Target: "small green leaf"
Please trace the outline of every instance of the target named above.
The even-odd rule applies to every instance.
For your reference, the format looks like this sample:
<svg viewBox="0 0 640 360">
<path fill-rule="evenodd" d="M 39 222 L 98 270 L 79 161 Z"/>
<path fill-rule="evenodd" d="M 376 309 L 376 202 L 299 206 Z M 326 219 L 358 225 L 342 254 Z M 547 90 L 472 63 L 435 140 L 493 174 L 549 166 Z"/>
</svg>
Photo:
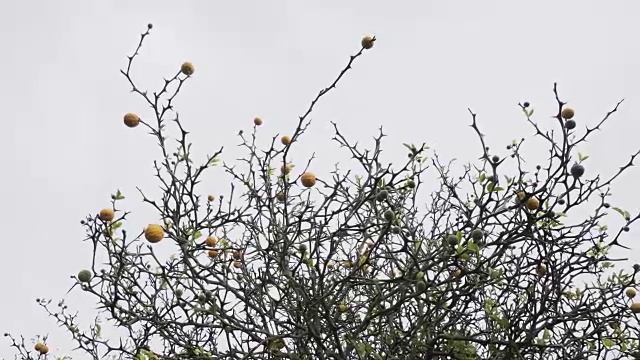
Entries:
<svg viewBox="0 0 640 360">
<path fill-rule="evenodd" d="M 479 177 L 479 181 L 482 183 L 486 180 L 486 176 L 485 173 L 481 173 Z"/>
<path fill-rule="evenodd" d="M 612 339 L 606 338 L 602 340 L 602 344 L 607 348 L 610 348 L 614 346 L 615 344 L 615 343 Z"/>
</svg>

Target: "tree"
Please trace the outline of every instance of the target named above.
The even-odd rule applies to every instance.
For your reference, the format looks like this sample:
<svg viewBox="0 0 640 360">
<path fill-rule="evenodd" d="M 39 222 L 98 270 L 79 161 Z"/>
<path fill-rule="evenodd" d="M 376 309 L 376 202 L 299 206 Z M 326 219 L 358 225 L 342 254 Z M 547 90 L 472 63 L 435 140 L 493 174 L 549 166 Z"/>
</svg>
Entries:
<svg viewBox="0 0 640 360">
<path fill-rule="evenodd" d="M 374 45 L 375 37 L 364 37 L 360 48 L 333 82 L 315 97 L 289 137 L 274 137 L 269 149 L 258 149 L 256 142 L 263 120 L 256 117 L 252 134 L 238 134 L 248 155 L 236 166 L 221 161 L 222 148 L 200 165 L 193 162 L 189 134 L 174 111 L 172 102 L 196 69 L 188 62 L 153 95 L 142 90 L 131 78 L 132 65 L 151 29 L 150 24 L 122 73 L 135 91 L 156 113 L 152 121 L 129 112 L 123 119 L 127 127 L 145 126 L 157 140 L 162 155 L 154 165 L 162 196 L 155 200 L 140 190 L 143 202 L 154 208 L 165 223 L 151 224 L 140 233 L 126 227 L 128 213 L 118 205 L 125 196 L 118 190 L 112 197 L 111 206 L 81 221 L 93 246 L 92 268 L 79 271 L 74 289 L 97 301 L 100 320 L 85 330 L 63 302 L 37 301 L 70 334 L 80 350 L 92 358 L 179 359 L 603 359 L 640 358 L 639 305 L 634 302 L 636 278 L 640 267 L 612 272 L 616 262 L 628 267 L 627 260 L 609 258 L 610 249 L 622 246 L 624 232 L 639 218 L 607 203 L 612 183 L 632 165 L 639 151 L 613 175 L 605 178 L 586 166 L 587 156 L 576 151 L 621 106 L 622 100 L 593 128 L 576 127 L 575 111 L 561 101 L 556 84 L 553 89 L 559 112 L 554 116 L 555 130 L 545 130 L 533 120 L 533 110 L 529 103 L 519 104 L 527 122 L 548 145 L 548 163 L 533 168 L 523 160 L 524 139 L 507 145 L 511 155 L 503 159 L 490 153 L 474 113 L 470 110 L 471 125 L 482 147 L 479 162 L 464 166 L 463 176 L 452 176 L 450 163 L 445 163 L 425 145 L 405 144 L 409 154 L 403 164 L 382 165 L 380 156 L 384 134 L 381 128 L 372 149 L 362 149 L 343 136 L 334 122 L 335 140 L 361 167 L 324 174 L 314 173 L 312 158 L 301 171 L 290 166 L 291 155 L 310 124 L 309 116 L 320 99 L 332 90 L 357 60 Z M 198 192 L 202 175 L 217 166 L 235 178 L 228 195 L 210 196 Z M 21 360 L 49 357 L 45 336 L 34 348 L 23 339 L 6 334 Z M 427 169 L 435 172 L 441 182 L 424 211 L 418 197 Z M 602 221 L 612 209 L 626 219 L 622 229 L 610 229 Z M 100 331 L 105 323 L 122 331 L 122 338 L 104 339 Z M 167 258 L 155 251 L 158 242 L 175 244 L 175 253 Z M 176 148 L 170 140 L 169 119 L 177 126 Z M 588 208 L 592 215 L 574 220 L 567 215 Z M 505 170 L 509 163 L 518 169 L 511 173 Z"/>
</svg>

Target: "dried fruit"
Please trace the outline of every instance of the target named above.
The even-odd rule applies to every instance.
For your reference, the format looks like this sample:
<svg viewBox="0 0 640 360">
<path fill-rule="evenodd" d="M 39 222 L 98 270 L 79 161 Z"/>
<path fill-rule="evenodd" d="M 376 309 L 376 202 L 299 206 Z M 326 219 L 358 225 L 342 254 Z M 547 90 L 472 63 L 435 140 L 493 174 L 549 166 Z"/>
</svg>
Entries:
<svg viewBox="0 0 640 360">
<path fill-rule="evenodd" d="M 526 202 L 526 206 L 529 210 L 533 211 L 538 209 L 540 204 L 539 200 L 536 197 L 532 196 Z"/>
<path fill-rule="evenodd" d="M 217 250 L 209 250 L 208 253 L 207 253 L 210 258 L 214 258 L 218 256 L 219 255 L 219 251 Z"/>
<path fill-rule="evenodd" d="M 164 230 L 162 226 L 160 225 L 155 224 L 151 224 L 146 227 L 146 228 L 144 232 L 145 238 L 151 243 L 157 243 L 163 239 L 164 237 Z"/>
<path fill-rule="evenodd" d="M 209 202 L 213 202 L 215 200 L 215 196 L 213 195 L 208 195 L 207 199 Z"/>
<path fill-rule="evenodd" d="M 632 303 L 630 306 L 631 311 L 634 313 L 640 313 L 640 303 Z"/>
<path fill-rule="evenodd" d="M 263 124 L 263 120 L 259 117 L 255 117 L 253 121 L 256 126 L 259 126 Z"/>
<path fill-rule="evenodd" d="M 184 62 L 181 66 L 181 72 L 186 75 L 189 76 L 193 75 L 194 71 L 195 73 L 195 68 L 193 64 L 189 62 Z"/>
<path fill-rule="evenodd" d="M 77 275 L 78 280 L 81 282 L 86 283 L 90 282 L 91 279 L 93 275 L 91 271 L 89 270 L 83 269 L 85 270 L 81 270 Z"/>
<path fill-rule="evenodd" d="M 373 37 L 369 36 L 364 36 L 361 41 L 361 44 L 364 49 L 370 49 L 373 47 L 375 39 Z"/>
<path fill-rule="evenodd" d="M 632 288 L 627 288 L 625 291 L 625 295 L 630 298 L 634 298 L 635 297 L 637 293 L 636 289 Z"/>
<path fill-rule="evenodd" d="M 311 172 L 305 172 L 301 177 L 301 182 L 303 186 L 308 188 L 313 187 L 316 183 L 316 175 Z"/>
<path fill-rule="evenodd" d="M 281 137 L 281 143 L 286 146 L 288 146 L 291 142 L 291 137 L 287 135 L 285 135 Z"/>
<path fill-rule="evenodd" d="M 128 127 L 132 128 L 138 126 L 140 122 L 140 120 L 139 116 L 133 113 L 128 113 L 124 115 L 124 124 Z"/>
<path fill-rule="evenodd" d="M 583 165 L 576 163 L 574 163 L 570 170 L 571 174 L 574 178 L 578 178 L 585 174 L 585 169 Z"/>
<path fill-rule="evenodd" d="M 280 202 L 284 202 L 286 200 L 286 196 L 284 192 L 278 192 L 276 195 L 276 199 Z"/>
<path fill-rule="evenodd" d="M 573 118 L 575 114 L 574 110 L 571 108 L 563 108 L 561 112 L 562 119 L 563 118 L 568 120 Z"/>
<path fill-rule="evenodd" d="M 211 247 L 213 247 L 217 245 L 218 241 L 218 239 L 214 236 L 210 236 L 205 239 L 205 245 Z"/>
<path fill-rule="evenodd" d="M 243 264 L 241 261 L 234 261 L 233 264 L 234 267 L 236 268 L 240 268 L 244 265 Z"/>
<path fill-rule="evenodd" d="M 548 270 L 546 265 L 547 264 L 541 263 L 537 266 L 536 270 L 537 274 L 541 277 L 547 274 L 547 270 Z"/>
<path fill-rule="evenodd" d="M 115 214 L 114 210 L 106 208 L 101 210 L 98 216 L 100 220 L 107 222 L 109 222 L 113 220 L 115 216 Z"/>
</svg>

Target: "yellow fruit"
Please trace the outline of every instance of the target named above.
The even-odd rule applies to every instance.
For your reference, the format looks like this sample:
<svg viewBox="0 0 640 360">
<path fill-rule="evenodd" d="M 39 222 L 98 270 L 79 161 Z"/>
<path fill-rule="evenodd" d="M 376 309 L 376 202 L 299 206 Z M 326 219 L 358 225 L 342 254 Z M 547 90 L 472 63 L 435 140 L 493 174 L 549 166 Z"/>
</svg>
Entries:
<svg viewBox="0 0 640 360">
<path fill-rule="evenodd" d="M 210 247 L 214 247 L 218 243 L 218 239 L 214 236 L 210 236 L 205 239 L 205 245 Z"/>
<path fill-rule="evenodd" d="M 145 238 L 151 243 L 157 243 L 163 239 L 164 237 L 164 230 L 162 226 L 160 225 L 155 224 L 152 224 L 148 225 L 144 232 Z"/>
<path fill-rule="evenodd" d="M 234 260 L 233 265 L 235 268 L 239 268 L 243 266 L 243 263 L 240 261 L 235 261 Z"/>
<path fill-rule="evenodd" d="M 39 352 L 40 350 L 44 345 L 41 343 L 36 343 L 34 347 L 35 350 Z"/>
<path fill-rule="evenodd" d="M 214 258 L 218 256 L 219 252 L 220 251 L 214 250 L 209 250 L 208 252 L 208 256 L 211 258 Z"/>
<path fill-rule="evenodd" d="M 124 115 L 124 124 L 128 127 L 132 128 L 138 126 L 140 122 L 140 120 L 139 116 L 133 113 L 128 113 Z"/>
<path fill-rule="evenodd" d="M 215 200 L 215 196 L 213 195 L 208 195 L 207 199 L 209 202 L 213 202 Z"/>
<path fill-rule="evenodd" d="M 540 204 L 539 200 L 535 197 L 530 197 L 526 202 L 526 206 L 529 210 L 533 211 L 538 209 Z"/>
<path fill-rule="evenodd" d="M 98 216 L 100 220 L 107 222 L 109 222 L 113 220 L 115 216 L 114 210 L 106 208 L 100 211 L 99 216 Z"/>
<path fill-rule="evenodd" d="M 526 195 L 527 194 L 523 191 L 519 191 L 517 194 L 517 196 L 518 200 L 522 201 Z"/>
<path fill-rule="evenodd" d="M 343 303 L 341 303 L 338 307 L 338 311 L 342 313 L 346 312 L 348 309 L 347 305 Z"/>
<path fill-rule="evenodd" d="M 344 261 L 342 264 L 343 267 L 345 268 L 349 268 L 353 267 L 353 263 L 350 261 Z"/>
<path fill-rule="evenodd" d="M 45 345 L 41 343 L 37 343 L 34 348 L 41 354 L 43 355 L 48 353 L 49 351 L 48 347 Z"/>
<path fill-rule="evenodd" d="M 286 146 L 288 146 L 291 142 L 291 137 L 286 135 L 281 137 L 281 143 Z"/>
<path fill-rule="evenodd" d="M 305 172 L 301 177 L 301 182 L 303 186 L 308 188 L 313 187 L 316 183 L 316 177 L 313 173 L 309 172 Z"/>
<path fill-rule="evenodd" d="M 255 117 L 253 121 L 256 126 L 259 126 L 263 124 L 263 120 L 259 117 Z"/>
<path fill-rule="evenodd" d="M 189 62 L 184 62 L 181 66 L 181 72 L 186 75 L 188 76 L 192 75 L 195 71 L 195 68 L 193 64 Z"/>
<path fill-rule="evenodd" d="M 284 202 L 286 199 L 286 194 L 285 196 L 284 192 L 278 192 L 276 195 L 276 199 L 280 202 Z"/>
<path fill-rule="evenodd" d="M 364 36 L 361 41 L 361 44 L 364 49 L 371 49 L 373 46 L 375 41 L 373 37 L 369 36 Z"/>
<path fill-rule="evenodd" d="M 561 112 L 561 114 L 562 118 L 567 119 L 571 119 L 574 117 L 575 113 L 573 109 L 571 108 L 563 108 Z"/>
<path fill-rule="evenodd" d="M 626 296 L 630 298 L 634 298 L 636 295 L 637 294 L 636 289 L 632 288 L 627 288 L 625 291 Z"/>
<path fill-rule="evenodd" d="M 634 313 L 640 313 L 640 303 L 632 303 L 630 306 L 631 311 Z"/>
</svg>

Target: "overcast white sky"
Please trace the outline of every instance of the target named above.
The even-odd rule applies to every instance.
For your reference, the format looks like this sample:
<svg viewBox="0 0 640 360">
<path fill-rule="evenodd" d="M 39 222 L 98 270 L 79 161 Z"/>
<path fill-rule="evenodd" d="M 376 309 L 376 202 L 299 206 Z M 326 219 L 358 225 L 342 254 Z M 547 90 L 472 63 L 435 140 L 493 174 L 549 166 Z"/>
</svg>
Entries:
<svg viewBox="0 0 640 360">
<path fill-rule="evenodd" d="M 0 67 L 4 70 L 0 86 L 3 129 L 0 133 L 0 146 L 5 171 L 0 179 L 0 225 L 4 234 L 0 243 L 0 331 L 29 336 L 50 331 L 52 353 L 62 355 L 69 349 L 68 336 L 35 304 L 35 297 L 61 298 L 73 282 L 68 276 L 90 265 L 90 245 L 81 241 L 85 233 L 78 221 L 108 205 L 109 195 L 119 188 L 128 196 L 125 206 L 134 213 L 129 224 L 136 233 L 144 224 L 159 221 L 150 208 L 142 205 L 134 186 L 153 191 L 157 185 L 152 176 L 152 162 L 159 154 L 155 142 L 142 128 L 128 129 L 122 123 L 122 114 L 132 111 L 147 117 L 151 112 L 119 73 L 149 21 L 155 25 L 133 72 L 137 82 L 148 90 L 155 90 L 187 60 L 194 63 L 197 71 L 181 93 L 176 106 L 186 127 L 193 132 L 194 150 L 201 158 L 224 144 L 230 151 L 222 160 L 231 161 L 238 153 L 234 148 L 238 129 L 250 130 L 253 117 L 260 116 L 266 121 L 261 130 L 265 145 L 271 135 L 289 133 L 314 96 L 334 79 L 351 55 L 358 51 L 361 37 L 370 34 L 378 37 L 375 47 L 358 60 L 339 86 L 318 105 L 310 131 L 299 144 L 296 157 L 302 161 L 315 150 L 318 157 L 315 170 L 320 177 L 339 159 L 349 160 L 347 154 L 331 142 L 333 120 L 349 138 L 370 144 L 381 124 L 388 135 L 385 148 L 389 161 L 406 158 L 402 142 L 429 143 L 446 159 L 456 157 L 465 162 L 478 158 L 479 145 L 471 128 L 467 107 L 476 111 L 490 146 L 505 156 L 504 146 L 513 139 L 533 135 L 516 103 L 529 100 L 536 111 L 535 119 L 544 125 L 557 110 L 551 90 L 554 81 L 558 81 L 561 97 L 576 109 L 578 126 L 593 125 L 622 98 L 627 98 L 620 111 L 581 151 L 590 155 L 586 174 L 614 172 L 640 146 L 638 105 L 640 101 L 639 1 L 405 1 L 229 1 L 74 1 L 5 1 L 0 7 Z M 612 203 L 635 213 L 639 210 L 637 185 L 640 172 L 633 168 L 617 184 Z M 70 303 L 91 318 L 92 299 L 75 295 Z M 530 142 L 527 151 L 531 158 L 545 158 L 547 149 Z M 213 175 L 210 183 L 211 193 L 224 193 L 228 186 Z M 624 240 L 638 250 L 634 228 Z M 4 339 L 0 346 L 0 356 L 13 356 Z M 638 262 L 640 255 L 622 254 Z"/>
</svg>

